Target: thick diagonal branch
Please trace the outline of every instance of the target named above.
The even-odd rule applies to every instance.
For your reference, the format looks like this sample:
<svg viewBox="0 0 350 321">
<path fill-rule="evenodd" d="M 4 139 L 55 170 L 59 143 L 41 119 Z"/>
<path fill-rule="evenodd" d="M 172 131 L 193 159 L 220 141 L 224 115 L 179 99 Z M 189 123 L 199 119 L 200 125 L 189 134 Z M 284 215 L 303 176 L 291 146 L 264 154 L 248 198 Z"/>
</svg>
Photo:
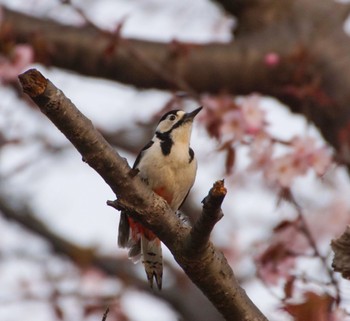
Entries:
<svg viewBox="0 0 350 321">
<path fill-rule="evenodd" d="M 186 241 L 190 232 L 190 228 L 182 226 L 180 222 L 165 201 L 156 195 L 136 176 L 130 175 L 130 168 L 124 159 L 119 156 L 92 125 L 91 121 L 86 118 L 63 93 L 37 71 L 32 69 L 19 76 L 23 89 L 56 126 L 60 129 L 82 155 L 84 160 L 94 169 L 95 169 L 122 201 L 123 205 L 137 213 L 139 221 L 145 226 L 150 229 L 168 246 L 174 257 L 190 278 L 202 291 L 227 320 L 267 320 L 264 316 L 250 300 L 243 289 L 239 285 L 231 269 L 222 253 L 217 251 L 210 242 L 203 253 L 194 258 L 186 254 Z"/>
</svg>

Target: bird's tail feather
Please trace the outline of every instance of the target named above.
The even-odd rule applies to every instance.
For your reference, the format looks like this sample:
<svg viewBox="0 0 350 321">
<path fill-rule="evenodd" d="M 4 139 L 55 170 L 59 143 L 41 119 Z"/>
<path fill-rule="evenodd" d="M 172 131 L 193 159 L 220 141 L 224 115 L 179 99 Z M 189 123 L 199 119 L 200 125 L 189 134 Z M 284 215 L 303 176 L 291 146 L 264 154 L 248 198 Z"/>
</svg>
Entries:
<svg viewBox="0 0 350 321">
<path fill-rule="evenodd" d="M 135 222 L 123 211 L 120 218 L 118 238 L 118 246 L 124 248 L 129 248 L 128 257 L 136 264 L 141 258 L 145 269 L 150 286 L 153 288 L 153 280 L 155 280 L 159 290 L 162 286 L 162 273 L 163 269 L 162 256 L 161 242 L 151 231 L 143 227 L 139 223 Z"/>
<path fill-rule="evenodd" d="M 126 212 L 122 211 L 120 215 L 120 218 L 118 232 L 118 246 L 122 248 L 128 247 L 127 246 L 129 241 L 130 235 L 130 227 L 129 220 L 128 220 Z"/>
<path fill-rule="evenodd" d="M 130 224 L 131 221 L 135 225 L 127 216 L 126 212 L 121 212 L 118 234 L 118 246 L 122 248 L 129 248 L 128 254 L 129 260 L 130 258 L 134 264 L 140 261 L 141 255 L 141 245 L 140 232 L 137 228 L 133 228 Z"/>
<path fill-rule="evenodd" d="M 142 262 L 144 265 L 147 277 L 151 288 L 153 288 L 153 280 L 155 280 L 158 288 L 160 291 L 162 287 L 162 280 L 163 266 L 161 242 L 158 238 L 153 238 L 155 239 L 150 240 L 143 235 L 141 237 L 141 244 Z"/>
</svg>

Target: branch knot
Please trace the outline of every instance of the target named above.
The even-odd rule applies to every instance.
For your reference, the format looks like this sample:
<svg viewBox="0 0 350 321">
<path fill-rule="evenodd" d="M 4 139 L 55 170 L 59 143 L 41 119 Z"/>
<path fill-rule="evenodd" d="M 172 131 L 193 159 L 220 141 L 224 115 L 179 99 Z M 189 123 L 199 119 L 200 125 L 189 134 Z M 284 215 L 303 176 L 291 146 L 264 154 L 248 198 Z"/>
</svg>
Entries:
<svg viewBox="0 0 350 321">
<path fill-rule="evenodd" d="M 40 73 L 35 69 L 29 69 L 29 70 L 19 75 L 18 77 L 23 89 L 24 93 L 28 94 L 31 98 L 34 98 L 43 94 L 47 86 L 48 82 L 48 80 Z"/>
</svg>

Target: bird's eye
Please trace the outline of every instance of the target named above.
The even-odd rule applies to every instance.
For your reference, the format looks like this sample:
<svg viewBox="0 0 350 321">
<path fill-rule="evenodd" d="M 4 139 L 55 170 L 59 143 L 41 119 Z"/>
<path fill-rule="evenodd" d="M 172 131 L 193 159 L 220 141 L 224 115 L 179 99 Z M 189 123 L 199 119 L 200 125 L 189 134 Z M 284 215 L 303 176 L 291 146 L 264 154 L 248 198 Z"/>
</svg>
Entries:
<svg viewBox="0 0 350 321">
<path fill-rule="evenodd" d="M 174 115 L 170 115 L 169 119 L 172 121 L 174 121 L 176 118 L 176 116 Z"/>
</svg>

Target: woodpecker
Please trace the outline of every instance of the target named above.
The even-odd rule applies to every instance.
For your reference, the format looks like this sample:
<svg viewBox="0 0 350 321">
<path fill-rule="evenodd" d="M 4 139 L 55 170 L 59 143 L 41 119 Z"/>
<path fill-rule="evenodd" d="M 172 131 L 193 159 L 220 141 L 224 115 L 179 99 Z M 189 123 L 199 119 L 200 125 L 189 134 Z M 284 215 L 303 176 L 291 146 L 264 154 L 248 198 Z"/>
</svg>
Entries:
<svg viewBox="0 0 350 321">
<path fill-rule="evenodd" d="M 175 213 L 181 206 L 194 183 L 197 169 L 197 163 L 194 152 L 190 146 L 190 139 L 194 117 L 199 113 L 202 107 L 200 107 L 187 114 L 181 110 L 173 110 L 168 112 L 161 117 L 152 140 L 143 148 L 137 157 L 132 169 L 138 170 L 138 174 L 145 183 L 157 194 L 165 199 Z M 130 217 L 127 212 L 122 211 L 120 218 L 118 236 L 118 243 L 119 247 L 129 249 L 128 255 L 131 260 L 136 263 L 141 259 L 144 266 L 149 283 L 152 289 L 155 281 L 159 290 L 161 290 L 163 268 L 161 243 L 154 233 L 137 222 Z"/>
</svg>

